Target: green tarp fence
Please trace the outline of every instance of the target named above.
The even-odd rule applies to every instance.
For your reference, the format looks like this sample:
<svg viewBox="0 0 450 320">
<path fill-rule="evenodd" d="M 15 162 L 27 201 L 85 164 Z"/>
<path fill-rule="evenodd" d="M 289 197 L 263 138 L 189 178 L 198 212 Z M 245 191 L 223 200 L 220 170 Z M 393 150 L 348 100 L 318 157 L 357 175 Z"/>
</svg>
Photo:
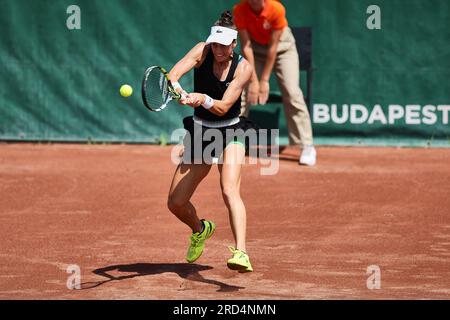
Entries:
<svg viewBox="0 0 450 320">
<path fill-rule="evenodd" d="M 170 140 L 171 132 L 181 126 L 181 119 L 193 111 L 174 104 L 159 114 L 149 112 L 141 105 L 139 83 L 146 66 L 157 64 L 169 68 L 196 43 L 206 39 L 210 27 L 224 9 L 231 9 L 235 1 L 213 0 L 0 0 L 0 140 L 43 141 L 97 141 L 158 143 L 161 138 Z M 450 146 L 450 0 L 283 0 L 290 26 L 311 26 L 313 30 L 313 55 L 314 73 L 312 101 L 310 107 L 316 143 L 333 144 L 418 145 Z M 282 105 L 255 106 L 255 116 L 268 119 L 280 128 L 280 142 L 285 144 L 287 134 Z M 371 15 L 366 9 L 375 3 L 380 9 L 381 29 L 367 29 L 367 21 Z M 80 9 L 80 29 L 70 30 L 67 25 L 75 11 L 66 12 L 72 4 Z M 117 91 L 124 82 L 132 85 L 135 91 L 129 99 L 122 98 Z M 192 73 L 180 81 L 188 89 L 192 88 Z M 277 92 L 276 82 L 272 78 L 272 90 Z"/>
</svg>

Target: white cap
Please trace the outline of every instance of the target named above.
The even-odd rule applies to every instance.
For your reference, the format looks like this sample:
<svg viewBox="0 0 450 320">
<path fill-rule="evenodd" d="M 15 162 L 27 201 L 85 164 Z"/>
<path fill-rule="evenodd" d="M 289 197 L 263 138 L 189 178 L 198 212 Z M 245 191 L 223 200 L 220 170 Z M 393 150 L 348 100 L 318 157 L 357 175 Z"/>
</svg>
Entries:
<svg viewBox="0 0 450 320">
<path fill-rule="evenodd" d="M 213 26 L 211 29 L 211 33 L 210 35 L 206 41 L 208 43 L 218 43 L 224 45 L 230 45 L 233 41 L 237 39 L 238 32 L 237 31 L 230 28 L 219 26 Z"/>
</svg>

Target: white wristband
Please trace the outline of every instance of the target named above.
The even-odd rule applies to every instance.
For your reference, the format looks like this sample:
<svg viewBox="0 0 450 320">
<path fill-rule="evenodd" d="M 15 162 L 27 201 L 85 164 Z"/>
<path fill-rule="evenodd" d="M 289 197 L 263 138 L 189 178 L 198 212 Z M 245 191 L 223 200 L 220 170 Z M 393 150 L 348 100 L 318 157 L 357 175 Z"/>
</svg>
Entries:
<svg viewBox="0 0 450 320">
<path fill-rule="evenodd" d="M 214 100 L 209 96 L 205 94 L 204 93 L 205 98 L 205 102 L 201 105 L 206 109 L 209 109 L 213 107 L 214 103 Z"/>
<path fill-rule="evenodd" d="M 178 89 L 183 90 L 179 82 L 171 82 L 172 86 L 175 90 Z"/>
</svg>

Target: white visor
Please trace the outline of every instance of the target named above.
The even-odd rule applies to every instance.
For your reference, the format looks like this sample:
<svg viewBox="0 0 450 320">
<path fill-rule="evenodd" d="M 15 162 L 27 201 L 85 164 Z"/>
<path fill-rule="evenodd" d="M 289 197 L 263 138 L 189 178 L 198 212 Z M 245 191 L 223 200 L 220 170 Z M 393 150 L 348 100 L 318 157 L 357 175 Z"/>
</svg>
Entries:
<svg viewBox="0 0 450 320">
<path fill-rule="evenodd" d="M 237 39 L 238 32 L 235 30 L 225 27 L 219 26 L 215 26 L 211 28 L 211 33 L 207 40 L 205 41 L 208 43 L 218 43 L 224 45 L 230 45 L 233 41 Z"/>
</svg>

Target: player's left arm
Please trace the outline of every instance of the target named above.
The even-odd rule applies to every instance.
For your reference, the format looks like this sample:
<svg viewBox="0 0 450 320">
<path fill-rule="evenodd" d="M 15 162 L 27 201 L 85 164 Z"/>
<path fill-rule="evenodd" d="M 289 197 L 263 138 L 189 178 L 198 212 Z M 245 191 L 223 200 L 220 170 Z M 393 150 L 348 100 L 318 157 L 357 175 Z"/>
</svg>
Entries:
<svg viewBox="0 0 450 320">
<path fill-rule="evenodd" d="M 223 116 L 240 97 L 243 91 L 252 77 L 253 69 L 252 65 L 246 60 L 242 59 L 237 68 L 234 78 L 230 83 L 221 100 L 212 100 L 212 107 L 208 109 L 210 112 L 219 116 Z M 208 97 L 204 94 L 198 93 L 190 93 L 188 97 L 190 101 L 189 105 L 195 108 L 201 105 L 204 105 Z"/>
</svg>

